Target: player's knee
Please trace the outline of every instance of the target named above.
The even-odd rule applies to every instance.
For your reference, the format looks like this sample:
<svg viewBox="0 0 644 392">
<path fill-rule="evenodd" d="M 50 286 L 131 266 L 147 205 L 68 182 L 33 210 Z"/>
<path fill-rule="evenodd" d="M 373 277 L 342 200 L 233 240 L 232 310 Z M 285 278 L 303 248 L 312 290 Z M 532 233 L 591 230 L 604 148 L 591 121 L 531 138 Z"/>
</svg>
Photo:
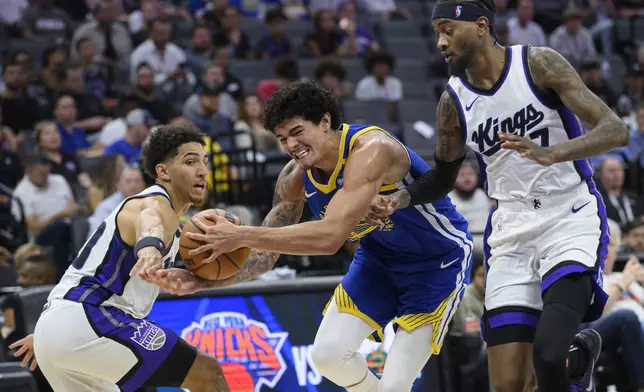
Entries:
<svg viewBox="0 0 644 392">
<path fill-rule="evenodd" d="M 322 340 L 316 338 L 311 353 L 311 357 L 314 365 L 319 372 L 324 375 L 342 366 L 347 350 L 330 340 L 326 339 Z M 352 355 L 348 355 L 349 358 Z"/>
<path fill-rule="evenodd" d="M 546 339 L 539 339 L 539 334 L 533 345 L 533 361 L 535 370 L 537 375 L 558 374 L 565 370 L 568 351 L 568 347 L 561 347 L 552 340 Z"/>
<path fill-rule="evenodd" d="M 226 390 L 228 389 L 221 389 L 221 387 L 225 387 L 226 383 L 223 371 L 217 359 L 199 352 L 187 376 L 181 386 L 191 391 L 200 392 Z"/>
</svg>

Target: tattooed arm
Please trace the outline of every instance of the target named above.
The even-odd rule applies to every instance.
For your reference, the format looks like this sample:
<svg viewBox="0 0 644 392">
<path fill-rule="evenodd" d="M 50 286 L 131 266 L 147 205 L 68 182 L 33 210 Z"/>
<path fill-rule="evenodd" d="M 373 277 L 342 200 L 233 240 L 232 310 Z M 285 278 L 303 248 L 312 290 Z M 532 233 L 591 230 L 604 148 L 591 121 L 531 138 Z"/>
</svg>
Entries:
<svg viewBox="0 0 644 392">
<path fill-rule="evenodd" d="M 265 227 L 282 227 L 297 224 L 301 217 L 305 201 L 304 192 L 304 174 L 294 161 L 290 161 L 282 170 L 276 184 L 273 200 L 273 207 L 261 224 Z M 238 272 L 230 278 L 222 281 L 202 281 L 200 289 L 204 289 L 227 286 L 256 278 L 272 269 L 279 257 L 280 253 L 252 249 L 248 260 Z"/>
<path fill-rule="evenodd" d="M 419 205 L 442 199 L 452 190 L 461 164 L 465 157 L 465 150 L 461 127 L 455 101 L 446 89 L 441 96 L 437 109 L 437 131 L 438 143 L 435 153 L 435 168 L 427 172 L 419 179 L 396 194 L 393 209 L 405 208 L 409 205 Z"/>
<path fill-rule="evenodd" d="M 562 143 L 557 144 L 548 148 L 552 156 L 553 163 L 577 160 L 600 155 L 618 147 L 628 145 L 629 141 L 629 132 L 627 127 L 621 119 L 599 98 L 589 90 L 573 67 L 557 52 L 549 48 L 541 48 L 531 47 L 529 54 L 529 65 L 531 74 L 538 87 L 545 91 L 553 91 L 558 94 L 563 104 L 575 114 L 584 122 L 590 125 L 592 129 L 589 133 Z"/>
</svg>

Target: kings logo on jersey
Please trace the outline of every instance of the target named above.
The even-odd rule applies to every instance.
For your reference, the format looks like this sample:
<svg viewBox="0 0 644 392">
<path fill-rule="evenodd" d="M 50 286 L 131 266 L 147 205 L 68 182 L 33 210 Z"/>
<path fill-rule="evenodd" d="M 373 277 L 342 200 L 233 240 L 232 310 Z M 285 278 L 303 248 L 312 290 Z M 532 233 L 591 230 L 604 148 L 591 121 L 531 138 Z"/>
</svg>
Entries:
<svg viewBox="0 0 644 392">
<path fill-rule="evenodd" d="M 549 145 L 547 128 L 531 131 L 543 121 L 545 116 L 543 112 L 536 109 L 531 103 L 505 119 L 493 118 L 489 118 L 482 123 L 478 125 L 478 130 L 473 132 L 471 138 L 473 142 L 478 144 L 479 152 L 487 156 L 491 156 L 500 150 L 501 144 L 501 140 L 498 135 L 499 132 L 514 134 L 523 137 L 529 132 L 529 138 L 544 147 Z"/>
<path fill-rule="evenodd" d="M 281 353 L 282 347 L 288 336 L 287 332 L 271 332 L 266 324 L 247 318 L 245 314 L 234 312 L 219 312 L 209 314 L 201 318 L 200 322 L 194 322 L 182 331 L 181 335 L 186 341 L 205 353 L 216 357 L 220 362 L 232 392 L 259 392 L 264 384 L 273 389 L 284 373 L 287 367 Z"/>
</svg>

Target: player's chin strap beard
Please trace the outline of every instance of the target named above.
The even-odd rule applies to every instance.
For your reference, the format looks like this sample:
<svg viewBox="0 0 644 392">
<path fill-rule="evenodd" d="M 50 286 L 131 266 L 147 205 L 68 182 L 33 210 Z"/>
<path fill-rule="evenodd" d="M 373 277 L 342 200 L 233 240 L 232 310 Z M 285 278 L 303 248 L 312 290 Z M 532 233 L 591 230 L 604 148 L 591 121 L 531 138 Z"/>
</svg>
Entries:
<svg viewBox="0 0 644 392">
<path fill-rule="evenodd" d="M 479 6 L 471 2 L 457 2 L 453 3 L 449 3 L 439 3 L 434 6 L 432 17 L 432 21 L 439 19 L 448 19 L 456 21 L 460 21 L 475 22 L 482 17 L 487 18 L 492 35 L 496 40 L 495 21 L 495 13 Z"/>
</svg>

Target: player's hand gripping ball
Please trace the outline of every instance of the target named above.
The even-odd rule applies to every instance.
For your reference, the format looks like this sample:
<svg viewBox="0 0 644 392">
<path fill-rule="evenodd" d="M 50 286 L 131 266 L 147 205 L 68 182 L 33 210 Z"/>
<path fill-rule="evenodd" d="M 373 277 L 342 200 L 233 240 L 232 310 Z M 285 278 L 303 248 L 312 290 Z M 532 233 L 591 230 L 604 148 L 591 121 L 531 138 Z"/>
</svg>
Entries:
<svg viewBox="0 0 644 392">
<path fill-rule="evenodd" d="M 180 239 L 180 254 L 188 269 L 199 278 L 210 280 L 222 280 L 233 276 L 246 262 L 250 253 L 250 248 L 239 248 L 240 234 L 235 229 L 242 224 L 239 218 L 232 214 L 220 209 L 209 209 L 201 212 L 192 217 L 183 227 Z"/>
</svg>

